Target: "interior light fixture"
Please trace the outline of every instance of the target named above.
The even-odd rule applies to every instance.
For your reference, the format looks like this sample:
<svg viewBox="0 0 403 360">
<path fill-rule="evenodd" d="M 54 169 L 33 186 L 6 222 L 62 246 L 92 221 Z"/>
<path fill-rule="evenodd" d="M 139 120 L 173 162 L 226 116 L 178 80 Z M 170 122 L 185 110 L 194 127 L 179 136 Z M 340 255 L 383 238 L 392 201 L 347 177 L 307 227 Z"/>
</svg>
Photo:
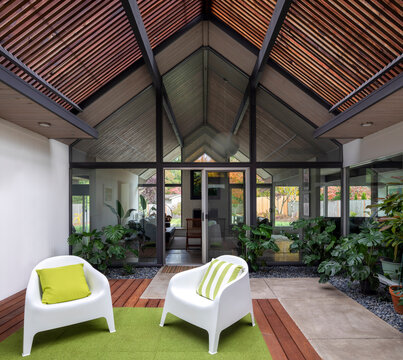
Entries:
<svg viewBox="0 0 403 360">
<path fill-rule="evenodd" d="M 369 121 L 367 122 L 361 123 L 361 126 L 364 127 L 369 127 L 373 125 L 374 123 Z"/>
<path fill-rule="evenodd" d="M 39 126 L 47 128 L 51 127 L 51 123 L 47 122 L 38 122 Z"/>
</svg>

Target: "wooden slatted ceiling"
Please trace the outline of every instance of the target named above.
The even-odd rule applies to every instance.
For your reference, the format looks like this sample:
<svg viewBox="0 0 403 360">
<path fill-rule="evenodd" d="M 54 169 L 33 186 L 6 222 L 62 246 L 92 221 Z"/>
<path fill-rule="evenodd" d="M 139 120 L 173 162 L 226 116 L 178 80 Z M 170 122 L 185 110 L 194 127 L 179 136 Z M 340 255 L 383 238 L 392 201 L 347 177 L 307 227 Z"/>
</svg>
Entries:
<svg viewBox="0 0 403 360">
<path fill-rule="evenodd" d="M 261 1 L 247 0 L 211 0 L 211 13 L 216 16 L 243 36 L 258 48 L 261 48 L 265 34 L 267 30 L 276 2 L 276 0 L 265 0 Z"/>
<path fill-rule="evenodd" d="M 335 0 L 329 1 L 295 0 L 290 9 L 271 55 L 271 58 L 307 86 L 332 105 L 336 103 L 401 54 L 403 50 L 402 17 L 402 7 L 398 1 L 365 1 Z M 212 0 L 212 13 L 234 29 L 260 49 L 276 1 L 262 1 Z M 399 65 L 344 104 L 338 110 L 344 110 L 384 84 L 403 70 L 403 66 Z"/>
<path fill-rule="evenodd" d="M 0 10 L 2 24 L 0 31 L 3 46 L 60 91 L 77 103 L 83 100 L 135 61 L 141 57 L 140 51 L 120 2 L 116 0 L 80 1 L 26 1 L 6 2 Z M 4 65 L 26 80 L 26 75 L 12 64 L 2 61 Z"/>
<path fill-rule="evenodd" d="M 1 45 L 13 54 L 74 102 L 79 103 L 89 96 L 140 58 L 141 54 L 129 23 L 119 0 L 93 0 L 79 1 L 69 0 L 59 1 L 22 0 L 4 2 L 0 9 L 0 31 Z M 138 2 L 153 48 L 192 20 L 201 13 L 201 0 L 181 1 L 145 0 Z M 3 57 L 0 62 L 19 76 L 67 108 L 71 108 L 56 96 L 52 94 Z"/>
<path fill-rule="evenodd" d="M 138 3 L 139 7 L 147 33 L 149 39 L 152 47 L 153 48 L 159 44 L 201 14 L 203 2 L 202 0 L 172 0 L 168 1 L 164 0 L 139 0 Z"/>
</svg>

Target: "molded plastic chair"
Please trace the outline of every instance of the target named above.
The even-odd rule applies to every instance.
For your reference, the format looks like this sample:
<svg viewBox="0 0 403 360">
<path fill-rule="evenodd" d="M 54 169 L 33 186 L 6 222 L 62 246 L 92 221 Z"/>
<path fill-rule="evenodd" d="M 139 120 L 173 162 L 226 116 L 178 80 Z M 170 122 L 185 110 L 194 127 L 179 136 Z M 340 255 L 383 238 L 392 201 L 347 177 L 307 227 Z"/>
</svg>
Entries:
<svg viewBox="0 0 403 360">
<path fill-rule="evenodd" d="M 197 294 L 196 290 L 200 283 L 204 274 L 208 267 L 209 263 L 197 268 L 182 272 L 174 275 L 170 281 L 166 296 L 165 303 L 161 319 L 160 326 L 164 326 L 166 316 L 168 312 L 190 323 L 206 330 L 209 335 L 209 353 L 214 355 L 217 351 L 219 339 L 221 331 L 230 326 L 250 313 L 251 317 L 252 326 L 255 326 L 254 320 L 252 303 L 250 289 L 248 266 L 244 260 L 235 256 L 225 255 L 217 258 L 243 267 L 243 272 L 241 276 L 221 289 L 214 300 L 210 300 Z"/>
<path fill-rule="evenodd" d="M 103 317 L 106 319 L 110 333 L 115 332 L 115 328 L 110 287 L 107 278 L 101 273 L 92 267 L 88 262 L 81 258 L 76 256 L 57 256 L 43 260 L 33 269 L 28 284 L 26 293 L 24 323 L 23 356 L 30 355 L 33 339 L 36 333 Z M 85 276 L 91 293 L 88 297 L 72 301 L 54 304 L 42 304 L 42 292 L 39 278 L 35 270 L 37 269 L 50 268 L 77 264 L 83 262 Z"/>
</svg>

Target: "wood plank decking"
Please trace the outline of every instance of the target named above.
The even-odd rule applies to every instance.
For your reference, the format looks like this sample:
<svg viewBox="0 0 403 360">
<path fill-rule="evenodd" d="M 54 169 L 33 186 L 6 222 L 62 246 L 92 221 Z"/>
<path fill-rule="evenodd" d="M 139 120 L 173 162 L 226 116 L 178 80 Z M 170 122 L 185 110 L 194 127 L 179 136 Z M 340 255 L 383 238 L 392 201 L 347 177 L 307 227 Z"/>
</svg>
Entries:
<svg viewBox="0 0 403 360">
<path fill-rule="evenodd" d="M 320 358 L 316 352 L 277 299 L 264 299 L 262 300 L 253 300 L 255 317 L 264 338 L 274 360 L 316 360 Z M 150 283 L 152 279 L 130 279 L 116 280 L 109 280 L 111 288 L 113 307 L 163 307 L 164 303 L 164 299 L 141 299 L 141 295 Z M 15 332 L 23 326 L 25 289 L 1 301 L 0 302 L 0 342 Z M 179 267 L 164 267 L 169 271 L 162 272 L 174 273 L 186 270 Z"/>
</svg>

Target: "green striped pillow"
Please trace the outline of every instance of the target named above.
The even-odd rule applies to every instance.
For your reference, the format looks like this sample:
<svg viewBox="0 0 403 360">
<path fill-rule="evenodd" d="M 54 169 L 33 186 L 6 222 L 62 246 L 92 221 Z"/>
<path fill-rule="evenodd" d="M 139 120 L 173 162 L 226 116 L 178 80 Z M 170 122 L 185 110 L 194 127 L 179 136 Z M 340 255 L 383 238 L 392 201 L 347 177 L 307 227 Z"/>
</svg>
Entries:
<svg viewBox="0 0 403 360">
<path fill-rule="evenodd" d="M 221 287 L 234 280 L 241 274 L 243 269 L 242 266 L 233 264 L 228 262 L 216 259 L 212 259 L 208 268 L 196 292 L 200 295 L 209 299 L 214 300 Z"/>
</svg>

